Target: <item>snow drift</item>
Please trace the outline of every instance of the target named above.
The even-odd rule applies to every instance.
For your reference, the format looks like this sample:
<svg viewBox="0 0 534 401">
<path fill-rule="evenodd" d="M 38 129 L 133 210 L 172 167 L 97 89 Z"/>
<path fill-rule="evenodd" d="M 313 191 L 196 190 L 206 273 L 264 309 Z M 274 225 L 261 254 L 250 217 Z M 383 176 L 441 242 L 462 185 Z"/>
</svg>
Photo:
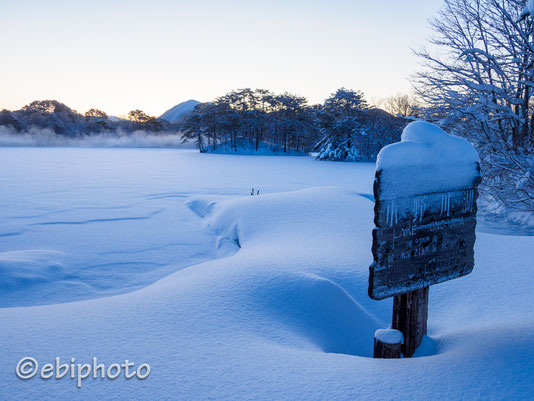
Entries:
<svg viewBox="0 0 534 401">
<path fill-rule="evenodd" d="M 529 399 L 533 392 L 534 352 L 531 339 L 534 328 L 532 287 L 531 282 L 534 238 L 478 233 L 476 269 L 469 276 L 430 288 L 429 335 L 414 359 L 378 360 L 371 359 L 374 330 L 387 327 L 391 319 L 391 300 L 373 301 L 367 295 L 373 209 L 369 196 L 374 166 L 365 164 L 318 163 L 304 157 L 286 158 L 204 155 L 169 150 L 25 149 L 1 149 L 2 227 L 15 235 L 2 237 L 1 263 L 13 278 L 20 263 L 41 263 L 66 269 L 77 264 L 96 276 L 76 274 L 78 282 L 114 286 L 117 273 L 135 283 L 128 293 L 74 302 L 72 293 L 54 305 L 1 308 L 0 399 L 102 399 L 117 398 L 192 400 L 216 399 L 397 400 L 459 399 L 474 400 Z M 18 361 L 28 354 L 44 364 L 58 358 L 86 363 L 93 357 L 106 364 L 128 360 L 151 364 L 152 374 L 145 380 L 85 380 L 80 390 L 72 379 L 20 381 L 13 372 Z M 123 268 L 123 263 L 142 259 L 161 263 L 158 279 L 144 277 L 151 265 Z M 244 196 L 252 186 L 262 189 L 259 196 Z M 223 244 L 226 257 L 217 259 L 216 244 Z M 40 272 L 52 284 L 62 276 Z M 101 208 L 107 221 L 93 221 Z M 17 301 L 30 295 L 9 292 Z M 330 182 L 339 187 L 309 188 Z M 81 224 L 39 224 L 52 222 L 85 222 Z M 107 266 L 98 267 L 108 257 Z"/>
</svg>

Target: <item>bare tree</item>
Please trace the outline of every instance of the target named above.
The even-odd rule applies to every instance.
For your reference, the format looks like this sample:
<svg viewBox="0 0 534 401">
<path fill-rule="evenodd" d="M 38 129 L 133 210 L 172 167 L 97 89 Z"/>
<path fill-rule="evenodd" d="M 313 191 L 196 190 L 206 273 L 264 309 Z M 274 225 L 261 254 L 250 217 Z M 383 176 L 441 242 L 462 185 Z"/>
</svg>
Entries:
<svg viewBox="0 0 534 401">
<path fill-rule="evenodd" d="M 480 132 L 488 142 L 500 141 L 502 145 L 511 147 L 516 150 L 532 141 L 534 133 L 532 114 L 532 99 L 534 83 L 534 46 L 532 42 L 533 25 L 529 18 L 517 23 L 524 8 L 524 1 L 512 0 L 445 0 L 445 6 L 430 23 L 435 33 L 430 42 L 437 51 L 431 52 L 425 49 L 416 52 L 423 60 L 426 68 L 414 77 L 415 86 L 420 97 L 428 104 L 448 114 L 457 113 L 458 117 L 469 118 L 478 124 Z"/>
<path fill-rule="evenodd" d="M 423 100 L 429 111 L 427 118 L 436 120 L 455 133 L 468 136 L 478 147 L 483 160 L 486 192 L 503 204 L 530 211 L 534 210 L 534 162 L 531 158 L 534 142 L 534 65 L 533 18 L 524 18 L 525 0 L 445 0 L 443 10 L 430 22 L 434 33 L 430 42 L 432 50 L 422 49 L 415 53 L 423 60 L 424 68 L 414 76 L 414 84 L 418 94 Z"/>
<path fill-rule="evenodd" d="M 383 108 L 390 113 L 397 116 L 404 117 L 414 116 L 418 113 L 421 106 L 418 100 L 413 96 L 406 94 L 397 93 L 399 94 L 385 99 L 382 104 Z"/>
</svg>

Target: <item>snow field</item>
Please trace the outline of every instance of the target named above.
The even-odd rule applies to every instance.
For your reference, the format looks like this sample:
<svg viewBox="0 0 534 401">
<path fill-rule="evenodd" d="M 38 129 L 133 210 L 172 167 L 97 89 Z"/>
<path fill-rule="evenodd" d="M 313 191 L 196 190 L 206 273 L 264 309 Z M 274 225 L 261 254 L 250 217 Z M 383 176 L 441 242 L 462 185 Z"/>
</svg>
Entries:
<svg viewBox="0 0 534 401">
<path fill-rule="evenodd" d="M 30 302 L 49 305 L 0 308 L 1 342 L 7 346 L 0 356 L 0 399 L 125 399 L 342 399 L 346 400 L 527 399 L 533 393 L 534 352 L 530 343 L 534 329 L 532 287 L 533 238 L 478 233 L 475 269 L 471 275 L 430 288 L 429 335 L 412 360 L 372 360 L 373 333 L 390 325 L 392 300 L 373 301 L 366 295 L 374 210 L 370 195 L 373 165 L 317 162 L 304 157 L 285 158 L 203 155 L 174 151 L 134 150 L 2 150 L 0 181 L 2 188 L 2 222 L 8 222 L 13 235 L 1 237 L 1 265 L 22 293 L 2 285 L 4 299 L 13 298 L 13 305 L 29 305 L 19 265 L 43 280 L 39 287 L 32 287 L 42 298 Z M 88 363 L 94 355 L 107 364 L 128 360 L 151 364 L 152 374 L 145 380 L 85 380 L 80 390 L 72 380 L 19 380 L 13 372 L 18 359 L 29 354 L 44 364 L 58 357 Z M 65 291 L 54 275 L 36 270 L 44 263 L 71 272 L 71 281 L 84 282 L 91 257 L 103 258 L 113 251 L 121 251 L 99 275 L 98 283 L 109 286 L 114 296 L 90 291 L 77 303 L 77 292 Z M 127 280 L 113 280 L 115 266 L 122 260 L 154 259 L 167 266 L 160 276 L 144 277 L 149 265 L 123 272 Z M 204 258 L 163 245 L 188 239 L 198 247 Z M 82 209 L 102 202 L 108 220 L 95 222 L 101 214 Z M 136 197 L 139 203 L 127 209 L 113 209 Z M 73 237 L 95 241 L 100 246 L 87 246 Z M 15 162 L 33 157 L 33 167 Z M 252 187 L 262 190 L 259 196 L 247 195 Z M 35 225 L 53 221 L 85 223 Z M 52 218 L 29 212 L 55 212 Z"/>
</svg>

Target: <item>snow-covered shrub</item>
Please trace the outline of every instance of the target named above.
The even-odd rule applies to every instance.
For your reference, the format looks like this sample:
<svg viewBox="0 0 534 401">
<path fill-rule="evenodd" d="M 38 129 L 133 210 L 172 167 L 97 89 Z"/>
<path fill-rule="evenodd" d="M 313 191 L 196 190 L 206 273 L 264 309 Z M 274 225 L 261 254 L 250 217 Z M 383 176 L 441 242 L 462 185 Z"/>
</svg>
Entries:
<svg viewBox="0 0 534 401">
<path fill-rule="evenodd" d="M 353 117 L 348 117 L 335 123 L 330 131 L 316 146 L 316 151 L 318 151 L 317 160 L 356 161 L 361 158 L 358 147 L 366 133 L 357 120 Z"/>
<path fill-rule="evenodd" d="M 515 154 L 503 151 L 488 155 L 483 160 L 483 167 L 485 167 L 485 178 L 483 187 L 488 196 L 509 208 L 513 210 L 534 213 L 534 155 L 530 154 Z"/>
</svg>

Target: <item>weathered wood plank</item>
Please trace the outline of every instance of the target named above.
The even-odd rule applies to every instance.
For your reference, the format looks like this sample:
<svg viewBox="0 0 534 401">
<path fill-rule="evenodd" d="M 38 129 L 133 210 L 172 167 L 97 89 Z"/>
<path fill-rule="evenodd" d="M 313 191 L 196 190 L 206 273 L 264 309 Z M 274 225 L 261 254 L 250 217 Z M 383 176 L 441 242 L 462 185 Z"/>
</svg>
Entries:
<svg viewBox="0 0 534 401">
<path fill-rule="evenodd" d="M 370 268 L 369 289 L 369 296 L 374 299 L 382 299 L 416 290 L 469 274 L 474 266 L 474 255 L 473 248 L 475 241 L 477 187 L 479 176 L 470 188 L 440 193 L 423 194 L 414 196 L 384 200 L 380 200 L 380 172 L 377 172 L 375 183 L 375 228 L 373 232 L 373 244 L 372 249 L 374 261 Z"/>
</svg>

